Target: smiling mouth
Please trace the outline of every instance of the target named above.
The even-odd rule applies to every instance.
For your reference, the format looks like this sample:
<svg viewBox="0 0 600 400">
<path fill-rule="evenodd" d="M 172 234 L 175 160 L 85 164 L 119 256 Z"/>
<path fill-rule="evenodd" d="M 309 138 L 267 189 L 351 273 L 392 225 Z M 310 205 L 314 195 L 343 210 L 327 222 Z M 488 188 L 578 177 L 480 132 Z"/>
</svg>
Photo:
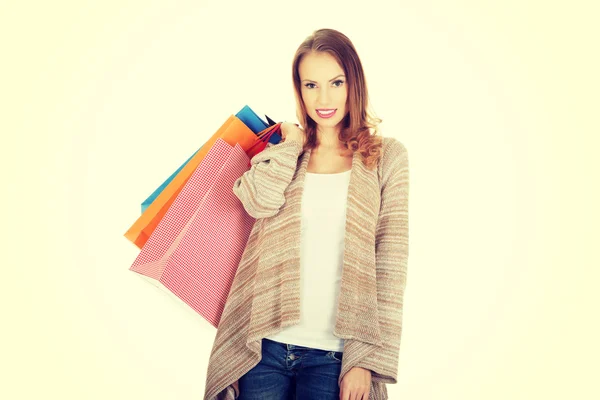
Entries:
<svg viewBox="0 0 600 400">
<path fill-rule="evenodd" d="M 316 109 L 316 113 L 317 113 L 319 117 L 324 118 L 328 118 L 334 115 L 336 111 L 336 109 Z"/>
</svg>

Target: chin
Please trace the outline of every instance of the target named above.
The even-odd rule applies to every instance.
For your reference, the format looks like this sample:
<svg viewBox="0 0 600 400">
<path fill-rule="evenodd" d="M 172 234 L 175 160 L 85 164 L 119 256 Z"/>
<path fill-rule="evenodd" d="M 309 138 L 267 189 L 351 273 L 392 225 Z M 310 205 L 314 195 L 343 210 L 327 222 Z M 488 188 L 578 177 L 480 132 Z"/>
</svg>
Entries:
<svg viewBox="0 0 600 400">
<path fill-rule="evenodd" d="M 334 127 L 338 125 L 342 122 L 344 118 L 326 119 L 322 119 L 316 115 L 314 116 L 310 116 L 310 118 L 314 121 L 316 125 L 319 125 L 325 127 Z"/>
</svg>

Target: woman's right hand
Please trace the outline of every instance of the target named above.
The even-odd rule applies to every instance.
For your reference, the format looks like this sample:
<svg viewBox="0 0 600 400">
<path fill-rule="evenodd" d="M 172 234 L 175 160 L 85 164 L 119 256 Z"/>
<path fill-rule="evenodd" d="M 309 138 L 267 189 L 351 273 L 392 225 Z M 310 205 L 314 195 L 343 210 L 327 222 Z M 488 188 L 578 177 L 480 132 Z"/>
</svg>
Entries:
<svg viewBox="0 0 600 400">
<path fill-rule="evenodd" d="M 286 140 L 294 140 L 300 142 L 304 146 L 306 142 L 306 135 L 303 129 L 302 129 L 297 125 L 293 123 L 287 122 L 283 122 L 281 125 L 282 142 Z"/>
</svg>

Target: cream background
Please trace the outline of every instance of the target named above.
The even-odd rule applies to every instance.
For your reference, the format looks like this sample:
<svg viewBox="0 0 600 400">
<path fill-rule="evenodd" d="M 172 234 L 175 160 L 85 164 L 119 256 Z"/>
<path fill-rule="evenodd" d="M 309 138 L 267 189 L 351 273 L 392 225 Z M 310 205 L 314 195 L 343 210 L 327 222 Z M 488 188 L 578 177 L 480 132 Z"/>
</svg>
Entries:
<svg viewBox="0 0 600 400">
<path fill-rule="evenodd" d="M 122 235 L 139 213 L 139 204 L 228 118 L 245 104 L 278 120 L 295 120 L 290 73 L 290 62 L 297 46 L 313 30 L 324 26 L 341 30 L 353 40 L 365 67 L 374 111 L 383 119 L 382 134 L 397 137 L 408 147 L 411 168 L 409 277 L 406 295 L 399 384 L 388 386 L 391 399 L 600 399 L 598 384 L 598 293 L 598 145 L 600 100 L 598 7 L 594 1 L 407 1 L 393 2 L 305 1 L 292 6 L 259 0 L 247 5 L 199 1 L 122 1 L 0 1 L 0 129 L 2 141 L 2 365 L 1 399 L 202 399 L 207 362 L 215 332 L 213 327 L 128 270 L 138 252 Z"/>
</svg>

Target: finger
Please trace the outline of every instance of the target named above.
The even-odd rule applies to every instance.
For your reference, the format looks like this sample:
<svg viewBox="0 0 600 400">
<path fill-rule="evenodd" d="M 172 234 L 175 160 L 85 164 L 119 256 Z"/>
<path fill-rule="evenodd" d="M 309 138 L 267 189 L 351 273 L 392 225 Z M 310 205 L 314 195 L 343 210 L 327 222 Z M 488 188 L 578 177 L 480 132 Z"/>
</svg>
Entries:
<svg viewBox="0 0 600 400">
<path fill-rule="evenodd" d="M 350 400 L 348 391 L 344 388 L 342 388 L 340 392 L 340 400 Z"/>
</svg>

